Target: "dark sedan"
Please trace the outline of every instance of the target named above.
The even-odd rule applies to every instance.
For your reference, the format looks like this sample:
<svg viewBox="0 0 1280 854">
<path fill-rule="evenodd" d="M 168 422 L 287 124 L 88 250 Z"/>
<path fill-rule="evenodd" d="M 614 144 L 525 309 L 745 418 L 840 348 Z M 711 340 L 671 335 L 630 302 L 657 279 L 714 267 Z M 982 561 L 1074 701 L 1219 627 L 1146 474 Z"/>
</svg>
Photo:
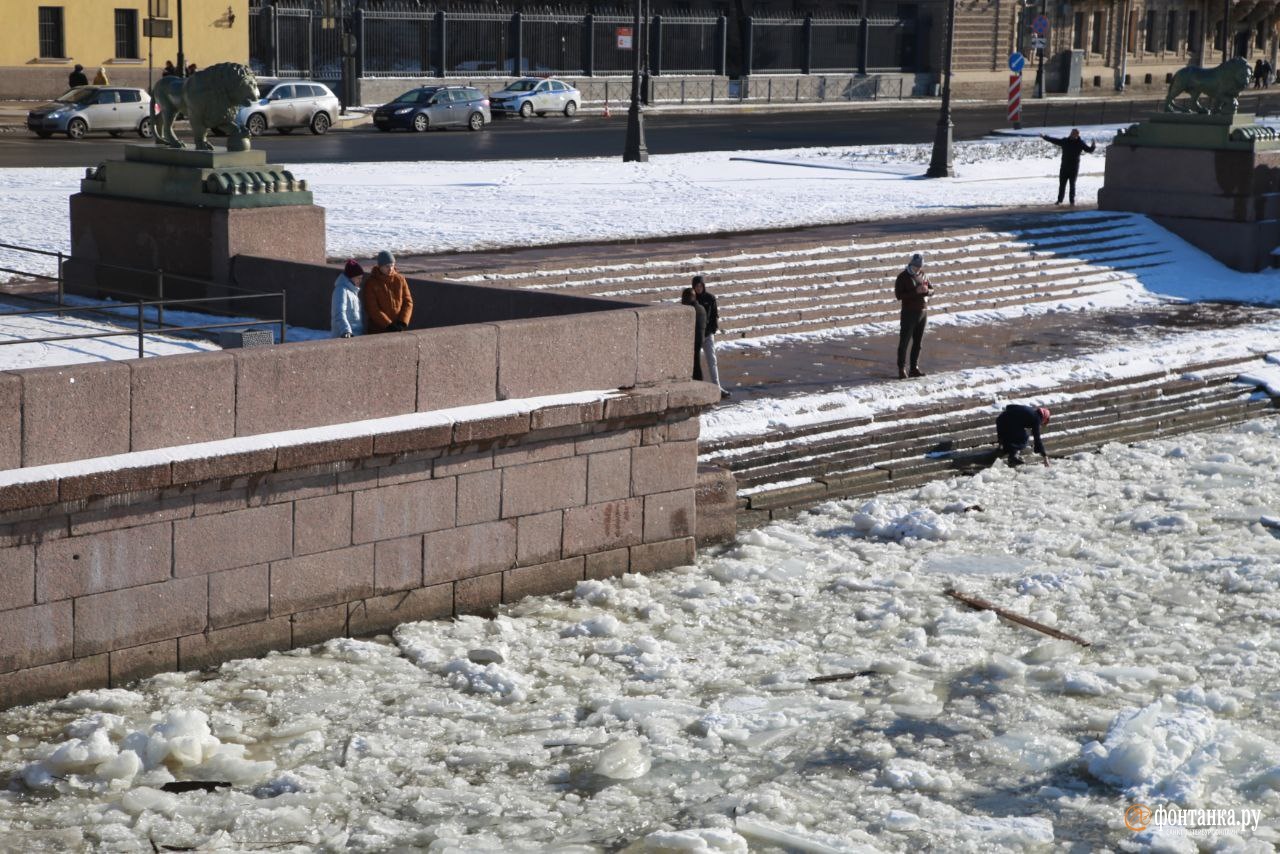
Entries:
<svg viewBox="0 0 1280 854">
<path fill-rule="evenodd" d="M 456 126 L 478 131 L 491 121 L 490 100 L 476 88 L 461 86 L 429 86 L 414 89 L 404 93 L 376 110 L 372 121 L 379 130 L 386 131 L 397 128 L 422 132 L 435 128 Z"/>
</svg>

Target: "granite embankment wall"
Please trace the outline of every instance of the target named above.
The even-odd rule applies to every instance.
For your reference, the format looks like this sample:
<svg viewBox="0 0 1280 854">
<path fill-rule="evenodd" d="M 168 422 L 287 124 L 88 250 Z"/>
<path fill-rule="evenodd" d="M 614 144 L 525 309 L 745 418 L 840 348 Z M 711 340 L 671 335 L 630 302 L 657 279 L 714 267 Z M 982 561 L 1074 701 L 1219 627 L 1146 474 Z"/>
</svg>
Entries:
<svg viewBox="0 0 1280 854">
<path fill-rule="evenodd" d="M 204 667 L 227 659 L 311 644 L 329 637 L 382 631 L 407 620 L 483 612 L 526 595 L 570 588 L 578 579 L 671 567 L 693 559 L 698 412 L 718 396 L 708 384 L 691 382 L 687 307 L 618 305 L 589 314 L 504 320 L 337 341 L 0 373 L 0 706 L 128 681 L 160 671 Z M 418 309 L 445 322 L 448 314 L 427 300 Z"/>
</svg>

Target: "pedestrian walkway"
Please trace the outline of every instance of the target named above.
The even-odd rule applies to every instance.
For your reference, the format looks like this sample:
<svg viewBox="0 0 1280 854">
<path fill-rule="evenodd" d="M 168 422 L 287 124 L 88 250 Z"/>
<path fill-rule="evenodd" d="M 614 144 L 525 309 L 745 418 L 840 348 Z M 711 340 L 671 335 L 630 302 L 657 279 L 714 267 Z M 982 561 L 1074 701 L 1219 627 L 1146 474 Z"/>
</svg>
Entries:
<svg viewBox="0 0 1280 854">
<path fill-rule="evenodd" d="M 776 429 L 703 439 L 702 461 L 731 469 L 738 480 L 740 513 L 749 522 L 784 516 L 823 500 L 908 486 L 990 463 L 992 409 L 998 396 L 1019 392 L 989 381 L 968 389 L 947 388 L 947 377 L 972 369 L 1007 369 L 1059 360 L 1086 359 L 1098 351 L 1145 347 L 1188 331 L 1232 329 L 1280 321 L 1280 311 L 1259 306 L 1142 301 L 1136 306 L 1122 291 L 1138 287 L 1135 273 L 1170 263 L 1168 245 L 1134 227 L 1132 216 L 1040 207 L 1012 213 L 1007 210 L 970 212 L 933 218 L 622 244 L 545 248 L 406 259 L 403 265 L 430 277 L 637 300 L 674 300 L 695 271 L 706 275 L 730 334 L 719 358 L 721 382 L 735 393 L 726 407 L 865 388 L 874 397 L 899 401 L 871 418 L 851 419 L 834 414 L 797 430 Z M 1274 411 L 1269 400 L 1231 382 L 1261 356 L 1249 352 L 1217 360 L 1193 352 L 1171 355 L 1158 372 L 1104 383 L 1037 377 L 1022 390 L 1059 400 L 1058 450 L 1080 450 L 1097 444 L 1204 427 Z M 921 366 L 931 375 L 926 381 L 896 379 L 897 311 L 891 284 L 909 252 L 924 251 L 928 273 L 937 288 Z M 1052 310 L 1010 317 L 1029 304 Z M 1206 371 L 1198 380 L 1183 375 Z"/>
</svg>

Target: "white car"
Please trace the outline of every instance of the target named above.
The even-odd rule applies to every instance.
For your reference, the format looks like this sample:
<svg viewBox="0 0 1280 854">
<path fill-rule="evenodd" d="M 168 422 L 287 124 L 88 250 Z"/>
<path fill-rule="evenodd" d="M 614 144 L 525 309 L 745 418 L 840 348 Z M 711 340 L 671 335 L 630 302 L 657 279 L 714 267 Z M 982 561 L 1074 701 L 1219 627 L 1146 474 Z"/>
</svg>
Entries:
<svg viewBox="0 0 1280 854">
<path fill-rule="evenodd" d="M 317 135 L 326 133 L 342 110 L 339 100 L 326 85 L 310 81 L 294 80 L 272 83 L 259 82 L 261 98 L 256 103 L 239 109 L 235 122 L 254 136 L 261 136 L 269 127 L 285 134 L 296 128 L 308 128 Z"/>
<path fill-rule="evenodd" d="M 522 78 L 515 81 L 502 90 L 489 96 L 493 113 L 518 114 L 525 119 L 533 115 L 543 116 L 551 112 L 562 112 L 567 118 L 575 115 L 582 101 L 580 91 L 557 79 Z"/>
<path fill-rule="evenodd" d="M 27 128 L 43 139 L 57 133 L 64 133 L 73 140 L 81 139 L 90 132 L 104 131 L 116 136 L 131 130 L 146 139 L 153 135 L 150 119 L 152 109 L 150 96 L 140 88 L 109 86 L 84 86 L 73 88 L 52 102 L 30 111 L 26 122 Z"/>
</svg>

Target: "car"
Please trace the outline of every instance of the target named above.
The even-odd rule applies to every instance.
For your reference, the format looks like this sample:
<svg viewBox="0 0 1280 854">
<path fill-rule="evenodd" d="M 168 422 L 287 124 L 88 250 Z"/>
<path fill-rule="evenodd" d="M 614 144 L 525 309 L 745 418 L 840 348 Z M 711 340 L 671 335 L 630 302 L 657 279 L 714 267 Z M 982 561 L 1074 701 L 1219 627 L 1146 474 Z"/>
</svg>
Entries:
<svg viewBox="0 0 1280 854">
<path fill-rule="evenodd" d="M 489 99 L 476 88 L 464 86 L 424 86 L 407 91 L 392 101 L 377 108 L 373 116 L 374 126 L 383 131 L 400 128 L 423 132 L 429 129 L 453 126 L 466 127 L 473 131 L 481 131 L 492 119 Z"/>
<path fill-rule="evenodd" d="M 151 124 L 152 102 L 148 92 L 139 88 L 108 86 L 80 86 L 71 89 L 53 101 L 28 112 L 26 126 L 40 138 L 47 138 L 56 133 L 65 133 L 70 139 L 79 140 L 91 132 L 105 131 L 115 137 L 130 130 L 145 138 L 151 138 L 153 129 Z"/>
<path fill-rule="evenodd" d="M 309 128 L 313 134 L 321 135 L 327 132 L 341 111 L 340 101 L 326 85 L 311 81 L 301 80 L 266 82 L 259 80 L 260 98 L 257 102 L 239 109 L 234 121 L 254 136 L 260 136 L 270 128 L 285 134 L 297 128 Z"/>
<path fill-rule="evenodd" d="M 500 114 L 517 114 L 525 118 L 535 115 L 543 116 L 551 112 L 562 112 L 567 118 L 575 115 L 581 104 L 581 91 L 559 80 L 526 77 L 515 81 L 502 90 L 491 95 L 490 100 L 493 112 Z"/>
</svg>

